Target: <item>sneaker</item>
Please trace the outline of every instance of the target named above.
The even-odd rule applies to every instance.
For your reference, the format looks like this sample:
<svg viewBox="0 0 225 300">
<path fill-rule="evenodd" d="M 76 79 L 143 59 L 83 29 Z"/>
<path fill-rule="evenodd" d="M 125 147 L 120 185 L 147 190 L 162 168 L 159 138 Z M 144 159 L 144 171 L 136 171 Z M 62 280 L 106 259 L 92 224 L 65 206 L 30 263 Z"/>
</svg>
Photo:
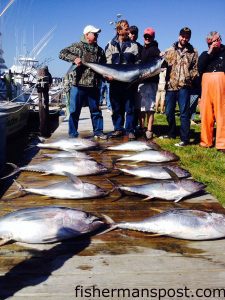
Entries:
<svg viewBox="0 0 225 300">
<path fill-rule="evenodd" d="M 120 137 L 124 135 L 123 131 L 117 130 L 115 130 L 111 135 L 111 137 Z"/>
<path fill-rule="evenodd" d="M 94 136 L 95 139 L 99 139 L 106 140 L 108 139 L 108 136 L 102 132 L 102 133 L 99 134 Z"/>
<path fill-rule="evenodd" d="M 193 120 L 191 120 L 190 123 L 192 125 L 197 125 L 197 123 Z"/>
<path fill-rule="evenodd" d="M 178 143 L 173 144 L 175 145 L 173 146 L 179 147 L 183 147 L 188 145 L 188 143 L 182 141 Z"/>
<path fill-rule="evenodd" d="M 175 139 L 167 135 L 162 135 L 164 136 L 159 136 L 159 139 Z"/>
<path fill-rule="evenodd" d="M 146 139 L 151 140 L 153 137 L 153 132 L 148 130 L 145 132 Z"/>
<path fill-rule="evenodd" d="M 129 140 L 135 140 L 136 138 L 137 137 L 133 134 L 135 133 L 130 132 L 128 135 Z"/>
</svg>

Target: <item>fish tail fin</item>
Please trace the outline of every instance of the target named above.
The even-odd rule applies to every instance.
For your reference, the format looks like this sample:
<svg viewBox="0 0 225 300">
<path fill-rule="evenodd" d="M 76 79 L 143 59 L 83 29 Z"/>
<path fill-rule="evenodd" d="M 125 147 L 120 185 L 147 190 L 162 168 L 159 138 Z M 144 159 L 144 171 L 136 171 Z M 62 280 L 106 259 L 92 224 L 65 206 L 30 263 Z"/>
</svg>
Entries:
<svg viewBox="0 0 225 300">
<path fill-rule="evenodd" d="M 2 246 L 12 241 L 12 239 L 10 238 L 1 238 L 0 241 L 0 246 Z"/>
<path fill-rule="evenodd" d="M 18 187 L 19 191 L 22 191 L 24 187 L 19 183 L 15 180 L 13 180 L 17 187 Z"/>
<path fill-rule="evenodd" d="M 110 183 L 113 184 L 114 187 L 113 188 L 110 192 L 117 190 L 119 193 L 119 197 L 116 197 L 118 198 L 112 200 L 112 202 L 114 202 L 119 200 L 126 194 L 119 188 L 121 187 L 117 185 L 117 182 L 114 182 L 111 178 Z"/>
<path fill-rule="evenodd" d="M 151 210 L 155 211 L 159 213 L 161 213 L 165 211 L 163 209 L 151 207 Z"/>
<path fill-rule="evenodd" d="M 114 226 L 111 226 L 108 228 L 97 234 L 95 235 L 101 235 L 114 230 L 117 229 L 117 225 L 112 225 Z"/>
<path fill-rule="evenodd" d="M 145 198 L 140 201 L 148 201 L 153 199 L 155 197 L 149 196 Z"/>
<path fill-rule="evenodd" d="M 12 163 L 6 163 L 6 165 L 8 165 L 12 167 L 13 167 L 13 171 L 6 175 L 0 178 L 0 180 L 6 179 L 10 177 L 19 172 L 20 172 L 20 168 L 16 165 Z"/>
<path fill-rule="evenodd" d="M 47 142 L 45 141 L 49 139 L 39 136 L 37 136 L 38 140 L 42 143 Z"/>
<path fill-rule="evenodd" d="M 106 225 L 109 226 L 109 227 L 98 234 L 96 235 L 101 235 L 105 233 L 109 232 L 116 229 L 117 227 L 117 225 L 112 218 L 107 215 L 103 214 L 101 215 L 103 216 L 105 223 L 106 221 Z"/>
<path fill-rule="evenodd" d="M 153 142 L 149 142 L 151 143 L 147 143 L 150 145 L 152 149 L 153 150 L 160 151 L 161 149 L 161 147 L 157 144 Z"/>
<path fill-rule="evenodd" d="M 115 199 L 111 201 L 114 202 L 119 200 L 123 197 L 127 195 L 124 193 L 126 192 L 122 191 L 118 186 L 117 189 L 119 193 L 119 196 Z"/>
<path fill-rule="evenodd" d="M 109 179 L 107 177 L 106 180 L 112 185 L 112 189 L 107 193 L 109 194 L 113 193 L 117 188 L 116 184 Z"/>
<path fill-rule="evenodd" d="M 24 191 L 24 187 L 19 183 L 15 180 L 13 180 L 16 185 L 18 188 L 19 189 L 6 195 L 8 199 L 10 196 L 11 198 L 11 196 L 16 194 L 20 192 L 21 192 L 21 196 L 23 193 L 26 194 L 28 193 Z"/>
<path fill-rule="evenodd" d="M 108 215 L 102 214 L 103 217 L 106 222 L 107 225 L 115 225 L 116 224 L 114 220 L 110 217 Z"/>
<path fill-rule="evenodd" d="M 175 172 L 174 172 L 170 169 L 168 167 L 164 166 L 163 168 L 170 176 L 175 182 L 179 182 L 180 180 L 180 179 Z"/>
<path fill-rule="evenodd" d="M 177 203 L 183 198 L 179 198 L 174 201 L 176 203 Z"/>
</svg>

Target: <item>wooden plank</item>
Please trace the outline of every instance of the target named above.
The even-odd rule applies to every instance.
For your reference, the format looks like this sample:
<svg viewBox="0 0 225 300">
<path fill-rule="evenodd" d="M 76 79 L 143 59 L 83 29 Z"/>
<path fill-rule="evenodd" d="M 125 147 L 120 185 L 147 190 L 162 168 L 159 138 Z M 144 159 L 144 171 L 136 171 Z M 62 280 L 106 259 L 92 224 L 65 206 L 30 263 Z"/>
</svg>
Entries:
<svg viewBox="0 0 225 300">
<path fill-rule="evenodd" d="M 198 288 L 224 288 L 225 270 L 224 240 L 208 241 L 187 241 L 164 237 L 153 237 L 144 233 L 120 230 L 116 230 L 97 236 L 89 236 L 52 245 L 32 245 L 8 244 L 0 247 L 0 299 L 7 299 L 43 299 L 75 299 L 75 288 L 78 284 L 84 287 L 96 286 L 100 289 L 107 288 L 111 289 L 122 288 L 162 288 L 167 289 L 188 287 L 193 291 Z M 99 215 L 105 214 L 117 222 L 139 220 L 157 213 L 156 209 L 163 210 L 176 207 L 210 210 L 218 212 L 225 212 L 217 200 L 208 194 L 202 195 L 176 203 L 165 201 L 142 201 L 143 197 L 128 195 L 117 201 L 119 195 L 117 191 L 104 198 L 98 199 L 73 200 L 55 199 L 34 195 L 9 194 L 18 190 L 14 182 L 3 196 L 0 203 L 0 215 L 22 208 L 45 205 L 61 205 L 84 210 Z M 94 176 L 85 176 L 81 180 L 94 183 L 107 190 L 111 190 L 112 186 L 107 180 L 111 178 L 120 184 L 128 184 L 150 182 L 149 180 L 123 175 L 116 176 L 118 172 L 112 169 L 112 159 L 119 155 L 112 152 L 88 151 L 93 158 L 107 166 L 110 170 L 109 174 Z M 61 176 L 43 176 L 37 173 L 21 172 L 16 181 L 25 186 L 42 186 L 66 179 Z M 83 109 L 80 127 L 81 136 L 92 136 L 88 109 Z M 68 123 L 63 121 L 51 139 L 67 136 Z M 116 140 L 100 141 L 102 148 L 109 145 L 118 144 L 127 139 L 121 138 Z M 42 150 L 33 158 L 32 163 L 37 163 L 45 158 L 41 155 L 51 150 Z M 108 114 L 104 112 L 108 131 L 112 130 L 112 125 Z M 76 299 L 85 299 L 79 295 Z M 131 299 L 126 296 L 121 299 Z M 191 299 L 197 299 L 194 295 Z M 103 296 L 97 299 L 105 299 Z"/>
</svg>

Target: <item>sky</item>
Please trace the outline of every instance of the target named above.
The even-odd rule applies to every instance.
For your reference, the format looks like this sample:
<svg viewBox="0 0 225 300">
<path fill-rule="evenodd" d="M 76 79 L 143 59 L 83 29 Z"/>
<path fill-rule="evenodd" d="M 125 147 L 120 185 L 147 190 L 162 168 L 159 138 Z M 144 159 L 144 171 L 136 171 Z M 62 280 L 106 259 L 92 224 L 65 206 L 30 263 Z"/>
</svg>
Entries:
<svg viewBox="0 0 225 300">
<path fill-rule="evenodd" d="M 205 38 L 208 33 L 213 30 L 219 31 L 222 37 L 225 41 L 225 0 L 159 0 L 56 0 L 16 0 L 0 18 L 1 45 L 4 52 L 3 57 L 9 69 L 14 63 L 15 59 L 18 55 L 29 55 L 38 42 L 52 30 L 53 32 L 49 37 L 50 39 L 42 50 L 36 57 L 41 62 L 47 63 L 50 71 L 53 76 L 62 77 L 70 67 L 70 63 L 63 61 L 58 58 L 60 50 L 80 40 L 83 30 L 86 25 L 94 25 L 102 30 L 97 41 L 103 49 L 109 40 L 115 35 L 114 25 L 110 25 L 110 21 L 116 21 L 120 19 L 127 19 L 130 25 L 136 25 L 139 29 L 139 36 L 138 41 L 143 44 L 143 32 L 146 27 L 154 27 L 156 34 L 155 39 L 158 41 L 160 50 L 163 51 L 177 41 L 180 29 L 185 26 L 191 28 L 192 32 L 190 43 L 198 50 L 199 54 L 207 49 Z M 0 0 L 0 12 L 8 4 L 9 0 Z M 118 13 L 122 15 L 121 18 L 117 18 Z"/>
</svg>

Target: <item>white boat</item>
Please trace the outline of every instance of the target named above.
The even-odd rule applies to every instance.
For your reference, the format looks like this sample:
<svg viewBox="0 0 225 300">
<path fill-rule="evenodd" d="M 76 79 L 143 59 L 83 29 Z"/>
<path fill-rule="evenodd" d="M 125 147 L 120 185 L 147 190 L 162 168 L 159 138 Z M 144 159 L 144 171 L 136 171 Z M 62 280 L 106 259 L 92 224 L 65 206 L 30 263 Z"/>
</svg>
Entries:
<svg viewBox="0 0 225 300">
<path fill-rule="evenodd" d="M 2 171 L 3 170 L 6 158 L 6 136 L 5 132 L 6 118 L 6 114 L 0 112 L 0 130 L 1 134 L 0 135 L 0 175 Z"/>
<path fill-rule="evenodd" d="M 0 104 L 0 111 L 1 115 L 4 120 L 5 124 L 5 132 L 6 138 L 7 138 L 15 134 L 16 134 L 24 128 L 27 124 L 29 112 L 29 105 L 25 103 L 10 102 L 6 101 L 1 101 Z"/>
</svg>

